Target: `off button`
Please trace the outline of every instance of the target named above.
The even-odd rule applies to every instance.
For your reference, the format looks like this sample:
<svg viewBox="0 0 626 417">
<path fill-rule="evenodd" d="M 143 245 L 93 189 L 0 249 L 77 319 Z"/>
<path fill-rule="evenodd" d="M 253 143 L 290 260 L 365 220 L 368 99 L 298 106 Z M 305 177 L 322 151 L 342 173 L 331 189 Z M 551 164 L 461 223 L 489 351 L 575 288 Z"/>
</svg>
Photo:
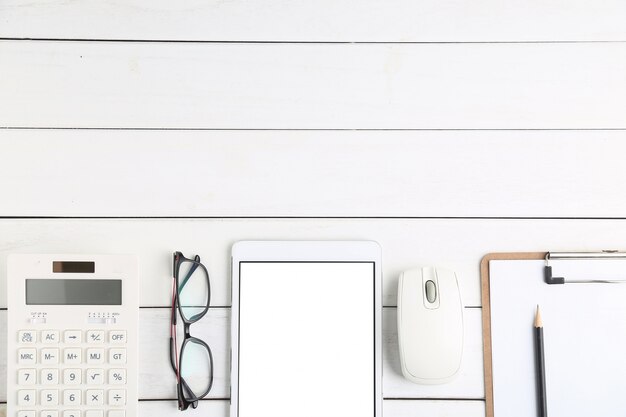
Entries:
<svg viewBox="0 0 626 417">
<path fill-rule="evenodd" d="M 113 331 L 109 331 L 109 342 L 111 343 L 122 344 L 126 343 L 126 331 L 122 330 L 117 330 Z"/>
</svg>

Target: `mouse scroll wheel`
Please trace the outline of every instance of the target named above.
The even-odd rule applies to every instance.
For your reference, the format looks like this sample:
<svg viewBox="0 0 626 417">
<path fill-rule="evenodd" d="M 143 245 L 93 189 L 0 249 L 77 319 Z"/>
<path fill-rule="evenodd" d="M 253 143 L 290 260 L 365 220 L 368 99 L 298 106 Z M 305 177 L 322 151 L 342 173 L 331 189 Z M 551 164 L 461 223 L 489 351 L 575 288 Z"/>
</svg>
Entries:
<svg viewBox="0 0 626 417">
<path fill-rule="evenodd" d="M 425 289 L 426 297 L 429 303 L 433 303 L 436 301 L 437 295 L 436 285 L 435 285 L 434 281 L 430 280 L 427 280 L 425 284 Z"/>
</svg>

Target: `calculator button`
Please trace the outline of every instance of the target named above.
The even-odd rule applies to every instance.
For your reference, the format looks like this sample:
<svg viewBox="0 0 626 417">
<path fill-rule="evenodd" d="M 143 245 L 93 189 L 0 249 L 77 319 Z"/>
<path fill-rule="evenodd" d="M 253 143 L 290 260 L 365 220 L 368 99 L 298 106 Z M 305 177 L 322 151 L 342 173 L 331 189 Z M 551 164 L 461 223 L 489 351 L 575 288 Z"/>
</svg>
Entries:
<svg viewBox="0 0 626 417">
<path fill-rule="evenodd" d="M 58 390 L 51 390 L 45 389 L 40 391 L 41 393 L 41 398 L 40 400 L 42 405 L 58 405 Z"/>
<path fill-rule="evenodd" d="M 108 403 L 109 405 L 118 406 L 125 405 L 126 401 L 126 390 L 114 389 L 108 391 Z"/>
<path fill-rule="evenodd" d="M 59 373 L 58 369 L 43 369 L 41 372 L 40 384 L 58 384 L 59 382 Z"/>
<path fill-rule="evenodd" d="M 24 406 L 35 405 L 36 403 L 36 391 L 34 390 L 19 390 L 18 393 L 18 405 L 20 406 Z"/>
<path fill-rule="evenodd" d="M 43 330 L 41 333 L 41 339 L 42 343 L 58 343 L 59 341 L 59 331 L 57 330 Z"/>
<path fill-rule="evenodd" d="M 104 414 L 103 410 L 86 410 L 85 413 L 84 417 L 103 417 L 104 415 Z"/>
<path fill-rule="evenodd" d="M 18 363 L 21 364 L 35 364 L 36 362 L 36 349 L 34 348 L 24 348 L 18 350 Z"/>
<path fill-rule="evenodd" d="M 21 385 L 32 385 L 36 384 L 36 370 L 34 369 L 22 369 L 18 370 L 18 384 Z"/>
<path fill-rule="evenodd" d="M 123 410 L 110 410 L 108 413 L 107 417 L 125 417 L 125 411 Z"/>
<path fill-rule="evenodd" d="M 23 330 L 18 332 L 18 342 L 20 343 L 29 344 L 36 343 L 37 341 L 37 332 L 32 330 Z"/>
<path fill-rule="evenodd" d="M 35 411 L 31 411 L 23 410 L 17 412 L 17 417 L 36 417 L 36 413 Z"/>
<path fill-rule="evenodd" d="M 108 383 L 112 385 L 126 384 L 126 370 L 124 369 L 109 369 L 108 374 Z"/>
<path fill-rule="evenodd" d="M 112 343 L 121 344 L 126 343 L 126 331 L 122 330 L 117 330 L 113 331 L 109 331 L 109 342 Z"/>
<path fill-rule="evenodd" d="M 77 385 L 81 383 L 81 369 L 65 369 L 63 372 L 63 376 L 64 384 L 69 385 Z"/>
<path fill-rule="evenodd" d="M 106 324 L 106 318 L 102 317 L 89 317 L 88 319 L 88 323 L 93 324 Z"/>
<path fill-rule="evenodd" d="M 126 362 L 126 349 L 120 348 L 109 349 L 109 363 L 114 364 L 125 364 Z"/>
<path fill-rule="evenodd" d="M 87 384 L 92 385 L 100 385 L 104 384 L 104 370 L 102 369 L 88 369 L 86 373 Z"/>
<path fill-rule="evenodd" d="M 79 330 L 66 330 L 64 333 L 64 342 L 67 344 L 72 344 L 81 343 L 82 339 L 82 332 Z"/>
<path fill-rule="evenodd" d="M 45 349 L 41 349 L 41 353 L 40 358 L 42 364 L 58 364 L 59 362 L 59 349 L 53 348 L 43 348 Z"/>
<path fill-rule="evenodd" d="M 88 330 L 87 333 L 87 343 L 95 343 L 100 344 L 104 342 L 104 331 L 102 330 Z"/>
<path fill-rule="evenodd" d="M 41 411 L 40 413 L 40 417 L 59 417 L 58 412 L 59 411 L 53 410 L 50 410 L 46 411 Z"/>
<path fill-rule="evenodd" d="M 47 320 L 46 319 L 45 317 L 33 317 L 29 319 L 29 323 L 34 324 L 45 324 Z"/>
<path fill-rule="evenodd" d="M 81 396 L 82 392 L 79 390 L 64 390 L 63 395 L 63 404 L 66 405 L 80 405 L 81 403 Z"/>
<path fill-rule="evenodd" d="M 64 410 L 63 413 L 62 417 L 81 417 L 81 411 L 77 410 Z"/>
<path fill-rule="evenodd" d="M 103 405 L 104 401 L 104 391 L 102 390 L 87 390 L 86 393 L 86 404 L 89 405 Z"/>
<path fill-rule="evenodd" d="M 81 354 L 82 352 L 80 348 L 67 348 L 65 349 L 64 350 L 64 363 L 67 364 L 80 364 L 82 359 Z"/>
<path fill-rule="evenodd" d="M 87 349 L 87 363 L 90 364 L 100 364 L 104 363 L 104 349 L 100 348 L 89 348 L 91 349 Z"/>
</svg>

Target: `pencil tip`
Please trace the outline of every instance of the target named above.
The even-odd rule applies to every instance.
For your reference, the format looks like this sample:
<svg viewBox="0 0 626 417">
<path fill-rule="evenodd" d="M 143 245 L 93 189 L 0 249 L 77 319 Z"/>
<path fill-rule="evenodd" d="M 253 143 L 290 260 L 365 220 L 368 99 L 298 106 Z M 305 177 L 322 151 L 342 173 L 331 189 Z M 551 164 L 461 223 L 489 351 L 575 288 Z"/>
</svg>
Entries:
<svg viewBox="0 0 626 417">
<path fill-rule="evenodd" d="M 543 327 L 542 322 L 539 306 L 538 304 L 537 306 L 535 320 L 535 327 Z"/>
</svg>

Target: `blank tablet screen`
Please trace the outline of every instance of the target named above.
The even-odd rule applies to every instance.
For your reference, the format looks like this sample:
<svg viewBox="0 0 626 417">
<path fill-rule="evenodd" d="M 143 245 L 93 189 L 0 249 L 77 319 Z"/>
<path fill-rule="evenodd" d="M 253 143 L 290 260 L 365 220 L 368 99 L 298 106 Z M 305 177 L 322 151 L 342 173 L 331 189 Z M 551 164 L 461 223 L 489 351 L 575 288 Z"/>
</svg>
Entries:
<svg viewBox="0 0 626 417">
<path fill-rule="evenodd" d="M 375 272 L 374 262 L 239 262 L 239 334 L 238 417 L 373 417 L 375 413 Z"/>
</svg>

